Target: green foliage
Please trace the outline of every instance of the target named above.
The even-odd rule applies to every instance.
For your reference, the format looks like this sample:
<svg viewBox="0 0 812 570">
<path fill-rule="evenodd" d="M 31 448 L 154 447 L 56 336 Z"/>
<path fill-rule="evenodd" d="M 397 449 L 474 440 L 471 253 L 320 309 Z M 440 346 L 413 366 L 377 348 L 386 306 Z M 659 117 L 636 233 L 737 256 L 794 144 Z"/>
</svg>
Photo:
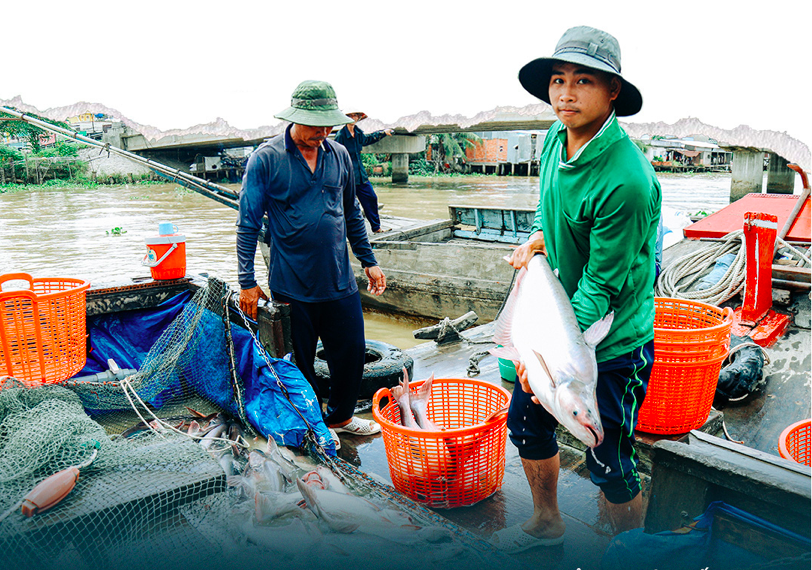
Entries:
<svg viewBox="0 0 812 570">
<path fill-rule="evenodd" d="M 78 157 L 78 148 L 76 144 L 64 141 L 59 141 L 52 147 L 42 149 L 36 153 L 37 156 L 46 157 L 72 157 L 70 158 Z"/>
<path fill-rule="evenodd" d="M 419 158 L 409 161 L 409 174 L 419 176 L 432 176 L 435 172 L 435 167 L 433 163 L 428 162 L 424 156 L 420 156 Z"/>
<path fill-rule="evenodd" d="M 0 145 L 0 162 L 5 162 L 9 160 L 17 161 L 18 160 L 22 160 L 23 156 L 21 152 L 13 148 L 4 145 Z"/>
<path fill-rule="evenodd" d="M 8 113 L 0 112 L 0 118 L 10 118 L 15 120 L 5 121 L 2 122 L 2 132 L 19 140 L 27 142 L 31 145 L 33 152 L 39 152 L 40 148 L 40 136 L 49 136 L 49 133 L 40 127 L 30 124 L 22 120 L 18 120 Z M 50 124 L 66 129 L 71 129 L 67 123 L 60 121 L 55 121 L 30 113 L 26 114 Z M 15 111 L 18 109 L 10 108 Z"/>
<path fill-rule="evenodd" d="M 374 166 L 380 164 L 377 156 L 373 153 L 361 153 L 361 159 L 363 166 L 369 170 L 369 167 Z"/>
<path fill-rule="evenodd" d="M 432 148 L 433 154 L 435 150 L 440 152 L 438 154 L 446 159 L 455 158 L 466 158 L 465 150 L 469 148 L 474 148 L 481 143 L 481 138 L 473 133 L 457 132 L 459 133 L 443 133 L 430 135 L 428 143 Z"/>
<path fill-rule="evenodd" d="M 121 227 L 115 227 L 110 230 L 111 231 L 106 231 L 106 235 L 115 236 L 120 236 L 127 233 L 128 232 Z"/>
</svg>

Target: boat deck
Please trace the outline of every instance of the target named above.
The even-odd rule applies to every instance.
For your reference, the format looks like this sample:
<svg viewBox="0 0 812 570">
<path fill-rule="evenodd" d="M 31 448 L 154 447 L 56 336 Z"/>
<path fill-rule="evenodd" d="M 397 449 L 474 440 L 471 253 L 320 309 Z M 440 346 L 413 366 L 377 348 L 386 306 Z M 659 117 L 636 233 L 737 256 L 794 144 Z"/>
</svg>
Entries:
<svg viewBox="0 0 812 570">
<path fill-rule="evenodd" d="M 795 293 L 792 305 L 784 309 L 795 314 L 794 322 L 784 337 L 774 346 L 767 349 L 771 362 L 765 369 L 765 382 L 762 388 L 741 401 L 729 404 L 719 411 L 713 410 L 703 431 L 722 437 L 722 418 L 731 437 L 754 449 L 778 456 L 778 437 L 786 426 L 812 415 L 810 400 L 810 304 L 808 294 Z M 530 568 L 599 568 L 602 555 L 611 539 L 610 524 L 597 487 L 590 482 L 583 451 L 562 444 L 559 484 L 559 505 L 567 525 L 566 539 L 563 545 L 547 548 L 538 548 L 516 555 L 516 559 Z M 438 510 L 443 516 L 481 537 L 488 538 L 494 531 L 527 520 L 532 514 L 531 494 L 516 448 L 508 440 L 504 481 L 502 489 L 489 498 L 471 507 Z M 414 358 L 414 377 L 421 380 L 433 373 L 438 378 L 466 378 L 470 357 L 493 346 L 489 341 L 494 325 L 489 323 L 465 331 L 463 341 L 440 346 L 431 341 L 405 351 Z M 390 482 L 382 436 L 344 437 L 339 457 Z M 513 386 L 500 378 L 497 359 L 487 355 L 479 364 L 477 379 L 498 384 L 512 392 Z M 653 444 L 664 437 L 638 433 L 639 441 L 638 449 L 645 462 Z M 665 264 L 696 244 L 688 243 L 664 252 Z M 648 476 L 641 467 L 644 485 L 644 510 L 648 500 Z M 361 416 L 371 418 L 371 411 Z M 682 436 L 669 436 L 673 440 Z"/>
</svg>

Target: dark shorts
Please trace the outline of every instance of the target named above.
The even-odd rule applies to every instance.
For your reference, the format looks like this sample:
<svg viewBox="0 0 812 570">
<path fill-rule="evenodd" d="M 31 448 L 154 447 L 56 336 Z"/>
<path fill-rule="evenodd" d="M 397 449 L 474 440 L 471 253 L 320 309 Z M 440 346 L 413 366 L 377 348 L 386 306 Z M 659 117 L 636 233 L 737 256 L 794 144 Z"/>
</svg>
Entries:
<svg viewBox="0 0 812 570">
<path fill-rule="evenodd" d="M 598 405 L 604 432 L 604 441 L 593 452 L 586 451 L 586 462 L 593 482 L 601 488 L 609 502 L 617 504 L 626 502 L 634 498 L 640 491 L 640 479 L 636 468 L 637 462 L 634 433 L 639 409 L 642 405 L 653 364 L 654 350 L 652 341 L 626 354 L 598 365 L 599 372 L 597 390 Z M 533 403 L 530 394 L 525 393 L 517 381 L 513 392 L 507 423 L 512 441 L 522 458 L 532 460 L 548 459 L 559 453 L 555 434 L 558 421 L 540 405 Z"/>
</svg>

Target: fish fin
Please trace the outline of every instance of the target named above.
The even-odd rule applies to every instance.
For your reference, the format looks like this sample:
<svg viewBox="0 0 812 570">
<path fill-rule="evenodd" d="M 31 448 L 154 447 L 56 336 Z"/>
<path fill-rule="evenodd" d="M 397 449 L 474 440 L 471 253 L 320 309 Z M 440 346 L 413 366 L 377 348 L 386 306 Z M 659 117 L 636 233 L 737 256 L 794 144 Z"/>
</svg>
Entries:
<svg viewBox="0 0 812 570">
<path fill-rule="evenodd" d="M 550 379 L 552 387 L 555 388 L 555 380 L 548 367 L 542 355 L 538 351 L 533 350 L 533 351 L 543 368 L 546 373 Z"/>
<path fill-rule="evenodd" d="M 594 349 L 607 335 L 609 333 L 614 317 L 614 311 L 610 311 L 606 316 L 592 324 L 583 334 L 584 340 L 587 345 Z"/>
<path fill-rule="evenodd" d="M 523 279 L 527 272 L 527 269 L 523 267 L 518 273 L 515 283 L 497 320 L 493 337 L 493 341 L 504 346 L 512 346 L 512 329 L 513 317 L 518 297 L 519 288 Z"/>
<path fill-rule="evenodd" d="M 518 351 L 515 347 L 511 346 L 504 346 L 490 349 L 489 352 L 492 355 L 496 357 L 514 361 L 522 361 Z"/>
</svg>

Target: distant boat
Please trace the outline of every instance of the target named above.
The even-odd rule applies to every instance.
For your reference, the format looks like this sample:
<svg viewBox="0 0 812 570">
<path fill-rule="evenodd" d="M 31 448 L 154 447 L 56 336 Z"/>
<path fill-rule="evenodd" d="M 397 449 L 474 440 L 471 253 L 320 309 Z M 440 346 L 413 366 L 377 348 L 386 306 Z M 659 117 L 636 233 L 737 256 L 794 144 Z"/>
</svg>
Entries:
<svg viewBox="0 0 812 570">
<path fill-rule="evenodd" d="M 454 318 L 474 310 L 483 324 L 495 319 L 508 293 L 515 271 L 503 258 L 511 253 L 515 246 L 527 240 L 536 210 L 516 208 L 510 209 L 451 205 L 449 209 L 449 219 L 424 221 L 382 215 L 382 226 L 390 230 L 370 239 L 377 259 L 387 278 L 387 291 L 378 298 L 366 291 L 367 279 L 359 263 L 352 258 L 354 270 L 364 305 L 382 311 L 435 319 Z"/>
</svg>

